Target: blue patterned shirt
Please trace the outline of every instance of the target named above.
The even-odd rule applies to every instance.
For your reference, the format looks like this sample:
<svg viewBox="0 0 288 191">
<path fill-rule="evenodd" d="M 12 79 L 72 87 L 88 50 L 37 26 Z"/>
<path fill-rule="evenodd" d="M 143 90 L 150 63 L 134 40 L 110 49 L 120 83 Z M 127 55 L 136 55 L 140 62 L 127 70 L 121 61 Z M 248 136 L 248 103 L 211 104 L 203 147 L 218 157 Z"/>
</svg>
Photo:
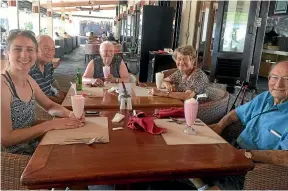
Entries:
<svg viewBox="0 0 288 191">
<path fill-rule="evenodd" d="M 55 94 L 54 90 L 53 92 L 52 84 L 53 84 L 55 80 L 54 75 L 54 71 L 53 64 L 51 63 L 47 63 L 44 67 L 44 72 L 42 73 L 39 68 L 37 64 L 36 64 L 30 69 L 29 74 L 38 84 L 43 92 L 48 96 L 54 96 Z"/>
</svg>

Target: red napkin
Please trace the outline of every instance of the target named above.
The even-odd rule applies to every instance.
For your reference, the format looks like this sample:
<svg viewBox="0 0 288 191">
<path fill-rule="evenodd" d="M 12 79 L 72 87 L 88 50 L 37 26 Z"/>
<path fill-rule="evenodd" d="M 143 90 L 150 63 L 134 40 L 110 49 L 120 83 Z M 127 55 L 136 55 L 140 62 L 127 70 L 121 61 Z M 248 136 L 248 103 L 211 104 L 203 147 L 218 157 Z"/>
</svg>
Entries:
<svg viewBox="0 0 288 191">
<path fill-rule="evenodd" d="M 145 131 L 152 134 L 160 134 L 167 130 L 165 129 L 167 128 L 160 128 L 155 125 L 154 121 L 154 117 L 145 117 L 145 114 L 142 112 L 138 113 L 137 116 L 131 117 L 130 118 L 128 123 L 128 127 L 135 130 L 138 129 L 142 128 Z"/>
<path fill-rule="evenodd" d="M 155 113 L 156 117 L 161 118 L 173 117 L 178 118 L 183 118 L 185 117 L 184 112 L 184 108 L 172 108 L 168 109 L 163 109 L 159 110 L 159 111 L 156 115 Z"/>
</svg>

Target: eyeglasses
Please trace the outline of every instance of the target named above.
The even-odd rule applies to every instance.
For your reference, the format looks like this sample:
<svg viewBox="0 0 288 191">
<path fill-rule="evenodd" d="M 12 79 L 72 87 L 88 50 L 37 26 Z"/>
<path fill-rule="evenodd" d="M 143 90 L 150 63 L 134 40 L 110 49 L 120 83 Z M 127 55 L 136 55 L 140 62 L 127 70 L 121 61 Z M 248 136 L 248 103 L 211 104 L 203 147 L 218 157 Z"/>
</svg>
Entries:
<svg viewBox="0 0 288 191">
<path fill-rule="evenodd" d="M 177 57 L 176 60 L 176 61 L 180 62 L 181 61 L 185 62 L 192 61 L 196 58 L 194 57 L 187 56 L 180 58 L 181 57 Z"/>
<path fill-rule="evenodd" d="M 288 77 L 284 77 L 275 75 L 269 75 L 268 78 L 271 83 L 277 83 L 279 79 L 280 80 L 283 80 L 285 84 L 287 84 L 288 86 Z"/>
<path fill-rule="evenodd" d="M 114 50 L 99 50 L 102 52 L 109 53 L 113 53 Z"/>
<path fill-rule="evenodd" d="M 9 36 L 11 34 L 13 34 L 17 33 L 15 34 L 23 32 L 24 33 L 28 33 L 34 36 L 35 36 L 35 33 L 33 31 L 27 30 L 15 29 L 13 29 L 9 31 Z"/>
</svg>

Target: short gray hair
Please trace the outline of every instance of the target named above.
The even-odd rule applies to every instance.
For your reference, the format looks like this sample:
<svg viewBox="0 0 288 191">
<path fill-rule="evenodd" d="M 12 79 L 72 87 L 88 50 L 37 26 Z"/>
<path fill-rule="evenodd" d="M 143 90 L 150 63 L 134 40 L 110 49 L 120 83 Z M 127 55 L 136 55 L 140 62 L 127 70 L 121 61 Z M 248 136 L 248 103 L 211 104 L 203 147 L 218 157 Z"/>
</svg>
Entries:
<svg viewBox="0 0 288 191">
<path fill-rule="evenodd" d="M 105 41 L 101 43 L 99 49 L 100 52 L 104 46 L 108 45 L 113 47 L 114 49 L 114 44 L 112 42 L 108 41 Z"/>
<path fill-rule="evenodd" d="M 38 45 L 43 38 L 46 39 L 51 39 L 53 42 L 53 39 L 48 35 L 38 35 L 36 38 Z"/>
</svg>

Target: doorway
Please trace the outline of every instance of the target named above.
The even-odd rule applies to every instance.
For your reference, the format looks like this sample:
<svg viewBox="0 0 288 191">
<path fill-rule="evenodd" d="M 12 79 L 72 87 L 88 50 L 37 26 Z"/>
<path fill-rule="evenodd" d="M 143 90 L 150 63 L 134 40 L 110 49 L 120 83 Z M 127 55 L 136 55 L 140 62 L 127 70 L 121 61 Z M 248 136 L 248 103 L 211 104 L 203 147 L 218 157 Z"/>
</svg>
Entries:
<svg viewBox="0 0 288 191">
<path fill-rule="evenodd" d="M 202 18 L 203 25 L 200 29 L 200 35 L 198 35 L 197 41 L 199 44 L 199 52 L 203 51 L 203 60 L 202 69 L 208 73 L 210 73 L 210 82 L 216 81 L 220 83 L 228 84 L 228 86 L 234 86 L 239 82 L 249 82 L 251 87 L 256 86 L 255 80 L 249 80 L 255 76 L 258 76 L 261 52 L 263 45 L 269 2 L 263 1 L 239 1 L 232 0 L 228 1 L 209 2 L 208 7 L 206 1 L 204 6 L 202 6 L 202 14 L 199 18 L 200 22 Z"/>
</svg>

